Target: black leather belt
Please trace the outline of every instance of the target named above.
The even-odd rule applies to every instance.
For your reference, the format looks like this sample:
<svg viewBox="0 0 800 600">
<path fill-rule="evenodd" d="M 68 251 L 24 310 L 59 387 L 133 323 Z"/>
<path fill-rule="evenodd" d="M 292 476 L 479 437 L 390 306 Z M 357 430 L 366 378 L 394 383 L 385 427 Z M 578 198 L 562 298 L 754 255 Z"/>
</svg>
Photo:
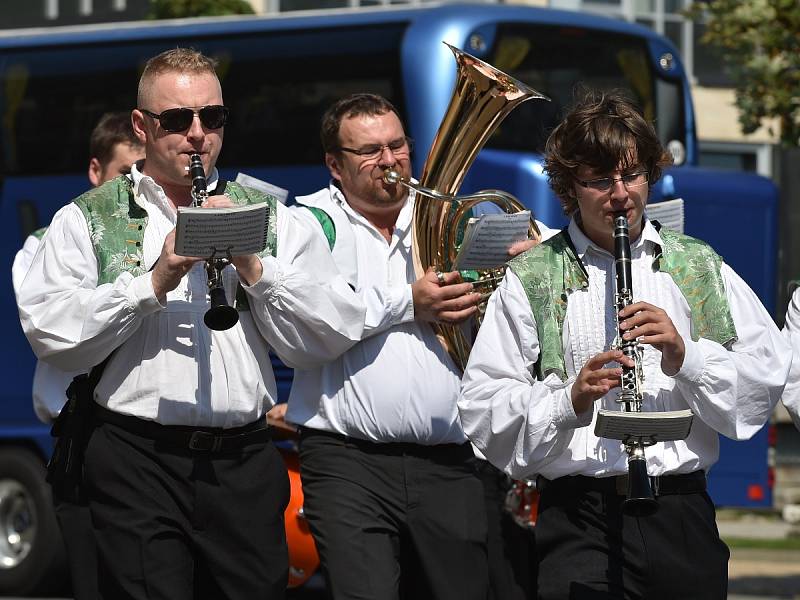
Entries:
<svg viewBox="0 0 800 600">
<path fill-rule="evenodd" d="M 357 448 L 361 451 L 370 454 L 378 454 L 402 456 L 407 455 L 433 459 L 437 458 L 446 459 L 450 458 L 459 460 L 475 458 L 470 442 L 458 443 L 447 443 L 431 445 L 418 444 L 409 442 L 374 442 L 332 432 L 301 426 L 299 430 L 301 439 L 313 436 L 327 437 L 339 443 Z"/>
<path fill-rule="evenodd" d="M 94 415 L 98 421 L 114 425 L 136 435 L 175 447 L 203 453 L 220 453 L 240 449 L 250 444 L 267 441 L 272 437 L 264 417 L 246 425 L 228 429 L 205 427 L 166 425 L 114 412 L 95 404 Z"/>
<path fill-rule="evenodd" d="M 547 489 L 557 490 L 567 492 L 571 490 L 576 491 L 593 491 L 611 495 L 626 496 L 628 489 L 628 474 L 608 477 L 568 476 L 550 480 L 538 475 L 536 480 L 537 488 L 543 492 Z M 649 477 L 652 490 L 655 496 L 664 495 L 700 493 L 706 490 L 706 477 L 704 471 L 696 471 L 691 473 L 685 474 L 654 476 Z"/>
</svg>

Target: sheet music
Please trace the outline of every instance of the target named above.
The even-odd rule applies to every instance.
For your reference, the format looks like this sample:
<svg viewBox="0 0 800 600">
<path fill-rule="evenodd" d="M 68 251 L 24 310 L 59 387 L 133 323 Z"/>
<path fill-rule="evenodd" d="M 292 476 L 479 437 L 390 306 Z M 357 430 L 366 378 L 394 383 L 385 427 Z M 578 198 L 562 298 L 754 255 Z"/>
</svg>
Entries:
<svg viewBox="0 0 800 600">
<path fill-rule="evenodd" d="M 267 243 L 268 220 L 270 216 L 269 205 L 264 203 L 245 206 L 224 208 L 179 207 L 177 216 L 175 246 L 175 251 L 177 255 L 210 258 L 215 250 L 220 257 L 253 254 L 263 251 Z"/>
<path fill-rule="evenodd" d="M 530 220 L 530 211 L 522 211 L 517 213 L 485 214 L 475 218 L 470 218 L 467 224 L 462 244 L 453 266 L 453 270 L 465 270 L 494 268 L 502 266 L 509 258 L 507 250 L 515 242 L 527 239 Z"/>
<path fill-rule="evenodd" d="M 288 196 L 288 190 L 279 187 L 268 182 L 240 172 L 236 177 L 235 182 L 239 184 L 265 193 L 274 196 L 280 203 L 285 204 Z"/>
<path fill-rule="evenodd" d="M 646 212 L 649 219 L 658 221 L 666 228 L 682 233 L 684 232 L 684 202 L 682 198 L 677 198 L 646 205 Z"/>
<path fill-rule="evenodd" d="M 595 430 L 595 436 L 611 439 L 624 440 L 629 437 L 640 438 L 654 442 L 686 439 L 689 434 L 693 417 L 691 410 L 683 410 L 659 412 L 635 412 L 613 411 L 601 409 L 598 414 Z"/>
</svg>

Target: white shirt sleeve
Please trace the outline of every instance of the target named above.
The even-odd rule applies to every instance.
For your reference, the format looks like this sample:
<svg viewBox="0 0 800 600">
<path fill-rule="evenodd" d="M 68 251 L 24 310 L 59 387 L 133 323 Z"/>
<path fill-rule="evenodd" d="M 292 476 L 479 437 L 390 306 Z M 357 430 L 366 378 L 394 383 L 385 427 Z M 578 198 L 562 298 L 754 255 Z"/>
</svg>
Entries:
<svg viewBox="0 0 800 600">
<path fill-rule="evenodd" d="M 262 258 L 263 272 L 262 278 L 252 286 L 244 286 L 248 294 L 254 318 L 260 332 L 285 364 L 294 368 L 308 369 L 337 358 L 363 337 L 365 310 L 363 303 L 338 273 L 324 237 L 316 235 L 310 225 L 297 217 L 294 212 L 279 203 L 277 215 L 277 257 Z"/>
<path fill-rule="evenodd" d="M 71 203 L 58 211 L 52 221 L 19 292 L 20 319 L 25 333 L 36 355 L 60 369 L 86 371 L 103 360 L 137 330 L 143 317 L 162 308 L 154 294 L 149 273 L 136 277 L 124 271 L 113 283 L 97 285 L 97 262 L 85 219 L 78 206 Z"/>
<path fill-rule="evenodd" d="M 19 299 L 19 291 L 26 275 L 32 263 L 35 254 L 40 244 L 40 239 L 33 235 L 29 235 L 26 239 L 22 247 L 15 256 L 12 266 L 12 280 L 15 297 Z"/>
<path fill-rule="evenodd" d="M 538 468 L 561 455 L 571 439 L 572 431 L 591 423 L 592 411 L 580 416 L 575 414 L 570 397 L 573 377 L 564 382 L 553 374 L 540 381 L 535 378 L 533 368 L 539 357 L 537 330 L 527 297 L 517 276 L 509 269 L 500 285 L 491 297 L 463 377 L 459 408 L 463 428 L 469 438 L 491 462 L 515 478 L 525 477 L 532 472 L 530 465 L 536 464 Z"/>
<path fill-rule="evenodd" d="M 796 427 L 800 430 L 800 287 L 794 291 L 785 315 L 785 324 L 782 331 L 785 340 L 791 344 L 792 350 L 792 361 L 786 386 L 783 393 L 782 400 Z"/>
<path fill-rule="evenodd" d="M 360 287 L 355 290 L 365 308 L 365 319 L 362 340 L 387 330 L 398 324 L 414 321 L 414 310 L 411 284 L 401 286 L 381 288 L 373 287 Z M 290 212 L 308 224 L 310 228 L 319 239 L 323 241 L 325 246 L 331 248 L 321 224 L 308 208 L 303 205 L 294 205 L 290 207 Z"/>
<path fill-rule="evenodd" d="M 791 350 L 779 332 L 773 320 L 749 286 L 729 267 L 724 263 L 721 272 L 738 338 L 729 351 L 718 343 L 702 338 L 696 342 L 685 340 L 686 356 L 682 367 L 675 377 L 677 389 L 686 400 L 696 417 L 702 419 L 709 427 L 730 438 L 737 440 L 749 439 L 766 423 L 783 391 L 791 361 Z"/>
</svg>

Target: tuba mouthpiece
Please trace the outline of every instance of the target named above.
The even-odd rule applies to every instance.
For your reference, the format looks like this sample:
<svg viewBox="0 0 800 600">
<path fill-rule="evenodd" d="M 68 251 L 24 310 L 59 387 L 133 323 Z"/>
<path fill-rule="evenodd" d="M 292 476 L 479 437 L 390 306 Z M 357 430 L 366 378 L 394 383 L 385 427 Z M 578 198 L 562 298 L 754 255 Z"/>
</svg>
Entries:
<svg viewBox="0 0 800 600">
<path fill-rule="evenodd" d="M 397 170 L 390 168 L 384 169 L 383 178 L 384 182 L 391 185 L 396 184 L 402 181 L 402 177 Z"/>
</svg>

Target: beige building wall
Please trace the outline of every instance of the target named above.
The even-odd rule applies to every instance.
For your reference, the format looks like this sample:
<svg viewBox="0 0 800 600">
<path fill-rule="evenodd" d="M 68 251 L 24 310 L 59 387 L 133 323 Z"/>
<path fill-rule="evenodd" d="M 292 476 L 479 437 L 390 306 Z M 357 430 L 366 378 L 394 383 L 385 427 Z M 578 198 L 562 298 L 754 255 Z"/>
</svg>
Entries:
<svg viewBox="0 0 800 600">
<path fill-rule="evenodd" d="M 770 134 L 766 127 L 761 128 L 752 134 L 743 135 L 738 119 L 738 113 L 735 103 L 734 89 L 730 89 L 693 86 L 693 95 L 698 139 L 704 141 L 767 144 L 777 143 L 777 136 Z M 772 127 L 776 132 L 778 127 Z"/>
<path fill-rule="evenodd" d="M 246 0 L 253 8 L 254 12 L 257 14 L 263 14 L 265 11 L 265 7 L 266 3 L 265 0 Z"/>
</svg>

